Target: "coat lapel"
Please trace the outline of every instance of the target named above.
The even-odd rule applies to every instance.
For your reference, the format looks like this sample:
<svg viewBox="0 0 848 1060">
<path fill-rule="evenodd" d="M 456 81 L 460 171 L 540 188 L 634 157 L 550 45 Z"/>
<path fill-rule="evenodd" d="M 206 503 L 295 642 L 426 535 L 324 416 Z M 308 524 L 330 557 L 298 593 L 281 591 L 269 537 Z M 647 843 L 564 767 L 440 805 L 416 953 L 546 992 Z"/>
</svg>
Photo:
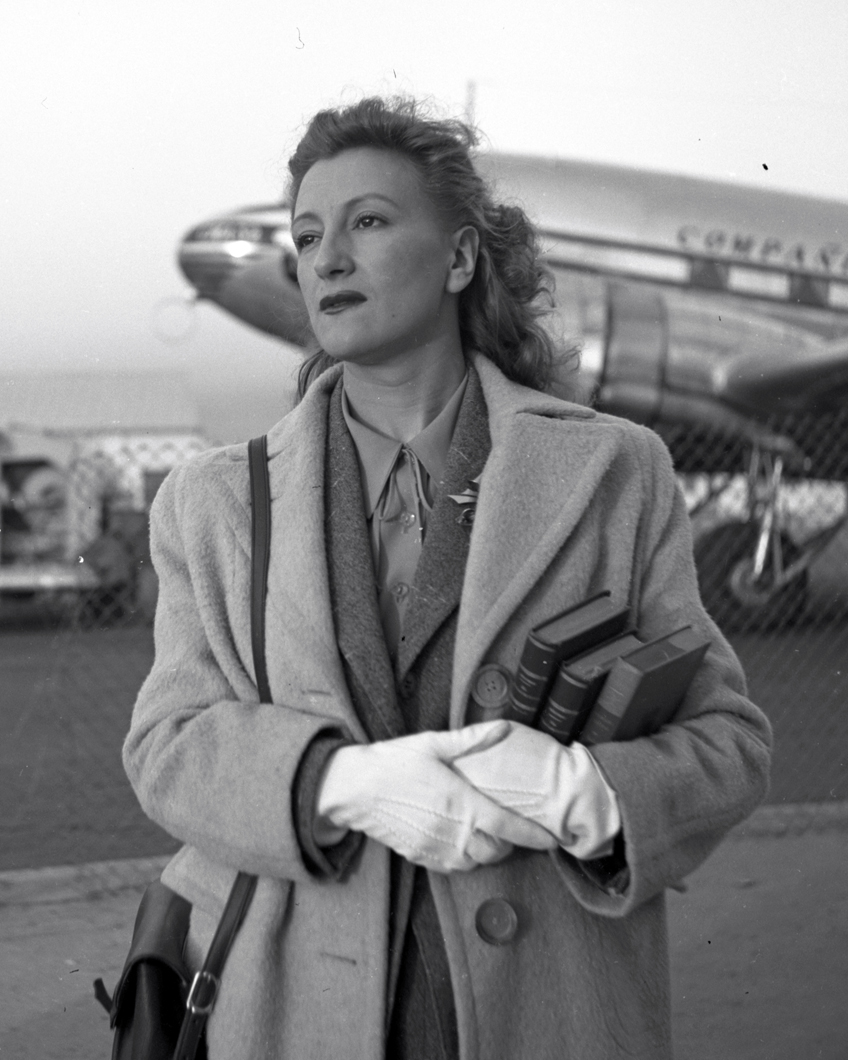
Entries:
<svg viewBox="0 0 848 1060">
<path fill-rule="evenodd" d="M 354 444 L 344 421 L 341 402 L 341 388 L 337 385 L 330 400 L 326 468 L 326 549 L 334 620 L 339 649 L 350 671 L 352 691 L 363 724 L 373 739 L 383 739 L 403 734 L 405 730 L 397 705 L 393 672 L 379 616 L 374 570 L 362 496 L 360 470 Z"/>
<path fill-rule="evenodd" d="M 618 449 L 617 433 L 602 425 L 592 410 L 562 402 L 513 384 L 479 355 L 474 362 L 479 374 L 489 415 L 492 450 L 481 481 L 466 570 L 464 591 L 459 617 L 451 709 L 451 725 L 461 724 L 471 677 L 499 632 L 517 611 L 553 561 L 585 511 Z"/>
<path fill-rule="evenodd" d="M 338 377 L 339 371 L 329 372 L 311 387 L 301 404 L 267 433 L 272 509 L 272 542 L 266 614 L 266 650 L 271 688 L 276 701 L 303 705 L 314 712 L 339 718 L 353 733 L 363 739 L 365 733 L 350 699 L 336 637 L 331 605 L 325 541 L 324 484 L 329 393 Z"/>
<path fill-rule="evenodd" d="M 425 588 L 407 614 L 410 640 L 398 657 L 398 667 L 404 674 L 461 597 L 452 688 L 451 725 L 461 724 L 470 680 L 495 638 L 537 585 L 582 516 L 618 449 L 618 434 L 589 411 L 509 383 L 484 357 L 474 359 L 486 408 L 492 448 L 487 461 L 477 425 L 469 434 L 477 443 L 463 441 L 466 417 L 461 414 L 442 492 L 433 513 L 415 584 Z M 350 698 L 339 648 L 342 640 L 346 660 L 388 726 L 387 677 L 382 663 L 369 658 L 379 624 L 373 592 L 359 596 L 368 548 L 363 519 L 354 541 L 352 528 L 334 522 L 332 533 L 338 532 L 340 552 L 358 555 L 357 605 L 343 608 L 356 622 L 337 634 L 332 608 L 325 536 L 324 478 L 330 394 L 339 376 L 338 368 L 315 382 L 300 405 L 269 432 L 269 470 L 271 479 L 273 534 L 267 613 L 268 664 L 272 690 L 281 702 L 306 702 L 317 712 L 339 717 L 360 739 L 367 735 Z M 456 522 L 456 506 L 446 495 L 461 492 L 485 463 L 471 537 Z M 360 487 L 355 454 L 342 451 L 337 456 L 354 461 L 331 484 L 331 495 L 343 482 Z M 290 645 L 285 652 L 274 651 L 274 643 Z M 363 612 L 364 599 L 375 612 Z"/>
<path fill-rule="evenodd" d="M 428 521 L 424 545 L 415 575 L 412 599 L 404 621 L 403 639 L 399 646 L 396 663 L 399 679 L 403 678 L 434 634 L 460 603 L 469 547 L 469 527 L 459 525 L 460 508 L 449 496 L 463 492 L 471 480 L 481 473 L 488 457 L 490 442 L 485 402 L 477 373 L 471 368 L 445 468 L 445 475 Z"/>
</svg>

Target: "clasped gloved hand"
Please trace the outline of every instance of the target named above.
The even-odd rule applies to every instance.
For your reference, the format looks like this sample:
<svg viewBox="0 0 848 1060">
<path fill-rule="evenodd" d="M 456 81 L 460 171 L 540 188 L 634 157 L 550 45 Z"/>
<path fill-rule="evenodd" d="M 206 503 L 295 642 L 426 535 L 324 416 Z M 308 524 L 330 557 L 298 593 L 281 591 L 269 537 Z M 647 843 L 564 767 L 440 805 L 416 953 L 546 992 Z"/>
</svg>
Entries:
<svg viewBox="0 0 848 1060">
<path fill-rule="evenodd" d="M 516 845 L 540 850 L 556 848 L 556 840 L 542 825 L 492 800 L 450 767 L 457 758 L 490 750 L 512 733 L 508 722 L 486 722 L 455 730 L 426 732 L 369 744 L 344 746 L 332 755 L 324 773 L 317 800 L 317 836 L 329 826 L 360 831 L 386 845 L 411 862 L 441 872 L 464 871 L 503 860 Z"/>
<path fill-rule="evenodd" d="M 452 767 L 481 792 L 505 807 L 540 825 L 557 838 L 559 845 L 579 859 L 587 860 L 609 853 L 613 839 L 622 826 L 617 799 L 589 751 L 579 743 L 564 747 L 549 735 L 510 721 L 511 731 L 507 737 L 486 748 L 472 751 L 454 760 Z"/>
</svg>

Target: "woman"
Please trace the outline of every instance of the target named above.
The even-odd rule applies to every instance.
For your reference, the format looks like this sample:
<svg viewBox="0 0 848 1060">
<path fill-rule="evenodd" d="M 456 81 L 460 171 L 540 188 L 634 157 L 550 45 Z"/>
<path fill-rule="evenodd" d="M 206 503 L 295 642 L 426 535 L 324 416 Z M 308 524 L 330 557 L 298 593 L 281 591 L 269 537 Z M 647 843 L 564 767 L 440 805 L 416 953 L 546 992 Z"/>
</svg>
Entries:
<svg viewBox="0 0 848 1060">
<path fill-rule="evenodd" d="M 199 966 L 238 869 L 261 876 L 252 905 L 230 956 L 208 1034 L 210 1059 L 313 1057 L 496 1060 L 670 1056 L 668 965 L 663 891 L 690 873 L 765 793 L 770 735 L 763 715 L 746 699 L 740 665 L 699 602 L 686 512 L 665 449 L 656 434 L 549 396 L 553 349 L 538 319 L 545 287 L 532 229 L 519 208 L 496 205 L 472 167 L 472 133 L 460 123 L 429 120 L 414 103 L 371 100 L 315 116 L 289 165 L 298 276 L 321 353 L 306 365 L 304 399 L 268 435 L 274 526 L 265 642 L 274 704 L 259 704 L 252 671 L 249 620 L 249 513 L 245 446 L 213 451 L 175 471 L 161 488 L 152 516 L 152 549 L 160 581 L 155 664 L 139 696 L 125 748 L 125 765 L 145 812 L 185 844 L 162 879 L 194 904 L 187 956 Z M 673 723 L 651 738 L 568 749 L 520 724 L 478 722 L 479 681 L 493 663 L 514 673 L 529 628 L 604 588 L 625 603 L 647 638 L 689 623 L 714 643 Z"/>
</svg>

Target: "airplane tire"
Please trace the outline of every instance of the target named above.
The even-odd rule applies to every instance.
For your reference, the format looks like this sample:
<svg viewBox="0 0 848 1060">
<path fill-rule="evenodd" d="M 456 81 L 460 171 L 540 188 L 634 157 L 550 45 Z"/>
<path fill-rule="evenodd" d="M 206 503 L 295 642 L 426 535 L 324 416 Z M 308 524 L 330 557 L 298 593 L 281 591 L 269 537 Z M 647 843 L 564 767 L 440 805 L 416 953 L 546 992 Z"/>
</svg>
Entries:
<svg viewBox="0 0 848 1060">
<path fill-rule="evenodd" d="M 716 527 L 699 538 L 695 543 L 694 552 L 701 596 L 704 606 L 719 626 L 725 631 L 772 630 L 794 624 L 805 610 L 808 590 L 808 573 L 805 569 L 791 582 L 775 593 L 769 592 L 770 564 L 768 559 L 762 585 L 754 584 L 750 576 L 753 566 L 753 558 L 759 531 L 754 524 L 734 520 Z M 801 552 L 786 535 L 780 534 L 784 563 L 792 563 Z"/>
</svg>

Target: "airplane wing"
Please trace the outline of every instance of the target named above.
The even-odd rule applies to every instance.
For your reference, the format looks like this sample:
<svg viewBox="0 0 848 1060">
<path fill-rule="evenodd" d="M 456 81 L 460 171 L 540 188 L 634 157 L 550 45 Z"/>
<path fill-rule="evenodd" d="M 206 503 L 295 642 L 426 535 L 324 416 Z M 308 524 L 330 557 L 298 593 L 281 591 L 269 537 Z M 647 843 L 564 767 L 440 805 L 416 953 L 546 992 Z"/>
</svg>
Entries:
<svg viewBox="0 0 848 1060">
<path fill-rule="evenodd" d="M 774 415 L 777 410 L 787 413 L 811 413 L 835 410 L 848 404 L 848 340 L 834 342 L 810 342 L 800 349 L 791 351 L 779 350 L 764 354 L 758 351 L 744 353 L 721 365 L 714 374 L 716 397 L 742 410 L 759 417 Z"/>
</svg>

